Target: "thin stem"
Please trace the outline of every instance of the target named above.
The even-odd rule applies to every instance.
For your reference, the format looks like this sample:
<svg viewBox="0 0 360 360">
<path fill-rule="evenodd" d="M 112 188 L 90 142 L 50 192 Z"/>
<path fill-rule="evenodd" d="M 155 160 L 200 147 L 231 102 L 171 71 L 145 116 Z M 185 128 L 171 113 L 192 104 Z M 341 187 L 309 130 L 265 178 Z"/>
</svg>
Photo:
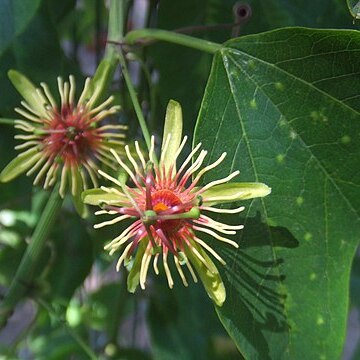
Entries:
<svg viewBox="0 0 360 360">
<path fill-rule="evenodd" d="M 150 105 L 150 109 L 152 109 L 150 116 L 149 123 L 154 126 L 155 113 L 154 108 L 155 110 L 155 101 L 156 103 L 155 94 L 152 84 L 151 75 L 145 63 L 139 56 L 134 53 L 131 53 L 131 57 L 139 63 L 145 77 L 145 82 L 146 80 L 149 95 Z"/>
<path fill-rule="evenodd" d="M 159 40 L 169 42 L 176 44 L 181 45 L 199 50 L 213 54 L 221 49 L 222 45 L 209 41 L 170 31 L 158 29 L 138 29 L 130 32 L 126 35 L 124 39 L 126 43 L 131 45 L 136 43 L 137 41 L 150 40 Z"/>
<path fill-rule="evenodd" d="M 95 48 L 96 66 L 98 66 L 101 60 L 101 28 L 102 8 L 102 1 L 100 0 L 96 0 L 95 5 L 95 27 L 96 37 Z"/>
<path fill-rule="evenodd" d="M 47 238 L 50 231 L 62 204 L 62 200 L 58 192 L 58 186 L 55 186 L 35 229 L 30 243 L 25 252 L 7 293 L 3 301 L 0 306 L 0 328 L 5 325 L 12 312 L 16 305 L 26 293 L 27 289 L 33 278 L 35 269 Z"/>
<path fill-rule="evenodd" d="M 122 43 L 123 37 L 123 31 L 126 12 L 125 11 L 127 6 L 128 0 L 111 0 L 109 14 L 108 35 L 106 51 L 105 57 L 112 57 L 116 55 L 122 67 L 123 74 L 130 96 L 136 114 L 148 149 L 150 152 L 151 142 L 151 137 L 137 97 L 136 92 L 132 83 L 125 59 L 118 45 L 116 44 Z"/>
<path fill-rule="evenodd" d="M 14 119 L 2 118 L 0 118 L 0 124 L 9 125 L 13 126 L 14 124 L 15 119 L 14 121 Z"/>
<path fill-rule="evenodd" d="M 126 14 L 126 10 L 128 5 L 129 0 L 111 0 L 110 5 L 109 13 L 108 32 L 107 43 L 105 51 L 105 57 L 110 58 L 117 54 L 117 47 L 114 43 L 123 41 L 123 34 Z"/>
<path fill-rule="evenodd" d="M 97 360 L 98 358 L 97 356 L 92 350 L 79 335 L 76 331 L 70 327 L 66 320 L 61 317 L 51 306 L 41 299 L 37 299 L 37 301 L 51 316 L 55 317 L 58 322 L 64 325 L 64 326 L 68 332 L 89 357 L 89 358 L 93 360 Z"/>
<path fill-rule="evenodd" d="M 149 151 L 151 147 L 151 138 L 145 119 L 143 115 L 142 110 L 133 85 L 131 79 L 127 66 L 125 59 L 121 51 L 119 49 L 119 60 L 122 67 L 122 71 L 130 96 L 132 103 L 140 125 L 146 144 Z"/>
</svg>

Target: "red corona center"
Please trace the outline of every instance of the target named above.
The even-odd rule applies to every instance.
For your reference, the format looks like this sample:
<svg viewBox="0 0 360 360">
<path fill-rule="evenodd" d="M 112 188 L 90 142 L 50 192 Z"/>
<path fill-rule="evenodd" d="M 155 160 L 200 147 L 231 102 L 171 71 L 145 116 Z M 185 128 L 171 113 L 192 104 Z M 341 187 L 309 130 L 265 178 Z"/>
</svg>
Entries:
<svg viewBox="0 0 360 360">
<path fill-rule="evenodd" d="M 168 210 L 170 210 L 176 206 L 184 203 L 180 199 L 172 190 L 162 189 L 155 192 L 151 194 L 151 198 L 154 211 L 159 215 L 160 215 Z M 164 232 L 170 235 L 175 232 L 182 226 L 183 220 L 179 219 L 173 220 L 158 220 L 155 225 L 155 229 L 161 228 Z M 182 209 L 174 213 L 184 213 L 190 209 L 185 208 L 180 208 Z"/>
<path fill-rule="evenodd" d="M 45 151 L 52 157 L 60 156 L 65 163 L 80 163 L 85 159 L 89 157 L 98 146 L 100 139 L 96 128 L 89 126 L 89 117 L 85 115 L 82 109 L 73 109 L 72 105 L 62 106 L 61 112 L 54 111 L 53 117 L 51 121 L 45 129 L 49 134 L 44 138 L 43 143 L 45 147 Z"/>
</svg>

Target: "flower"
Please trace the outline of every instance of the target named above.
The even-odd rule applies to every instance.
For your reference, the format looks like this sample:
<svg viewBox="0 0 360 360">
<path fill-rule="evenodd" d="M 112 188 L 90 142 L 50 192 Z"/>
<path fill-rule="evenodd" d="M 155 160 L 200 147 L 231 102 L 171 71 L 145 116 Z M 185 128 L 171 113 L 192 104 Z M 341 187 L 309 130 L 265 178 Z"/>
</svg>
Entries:
<svg viewBox="0 0 360 360">
<path fill-rule="evenodd" d="M 69 82 L 65 81 L 59 76 L 57 80 L 60 99 L 59 106 L 45 83 L 41 83 L 41 88 L 37 88 L 23 75 L 15 71 L 10 71 L 9 76 L 25 100 L 21 102 L 22 107 L 14 110 L 24 118 L 15 120 L 15 127 L 25 133 L 14 137 L 24 142 L 14 148 L 21 152 L 1 173 L 0 180 L 4 182 L 9 181 L 25 171 L 27 176 L 36 173 L 34 184 L 42 183 L 45 189 L 53 186 L 60 177 L 59 195 L 64 198 L 67 187 L 71 188 L 71 193 L 75 197 L 87 188 L 87 177 L 90 177 L 93 186 L 97 186 L 98 168 L 98 163 L 103 163 L 114 168 L 112 161 L 108 154 L 110 148 L 123 145 L 124 134 L 118 131 L 124 129 L 124 125 L 112 125 L 102 123 L 104 118 L 115 113 L 119 110 L 119 106 L 110 106 L 113 101 L 112 96 L 100 104 L 96 104 L 99 98 L 101 89 L 97 87 L 91 94 L 91 79 L 87 78 L 81 95 L 76 104 L 75 99 L 75 81 L 73 76 L 69 76 Z"/>
<path fill-rule="evenodd" d="M 181 113 L 180 106 L 172 100 L 168 107 L 160 162 L 156 159 L 154 149 L 154 137 L 152 137 L 149 155 L 150 162 L 146 162 L 138 143 L 135 142 L 136 153 L 140 161 L 139 165 L 126 144 L 125 151 L 131 167 L 126 164 L 112 148 L 110 151 L 135 187 L 126 186 L 124 175 L 116 178 L 100 170 L 101 175 L 115 185 L 86 191 L 83 196 L 85 203 L 101 205 L 102 210 L 96 212 L 97 215 L 107 214 L 115 215 L 114 219 L 97 224 L 95 229 L 125 221 L 135 219 L 122 233 L 105 246 L 111 254 L 121 249 L 121 255 L 116 266 L 118 271 L 122 263 L 129 263 L 132 258 L 133 262 L 128 278 L 128 290 L 134 292 L 138 284 L 144 290 L 150 263 L 152 262 L 155 273 L 159 273 L 158 262 L 161 257 L 170 289 L 174 284 L 173 276 L 170 269 L 169 258 L 173 258 L 174 264 L 184 285 L 189 285 L 183 269 L 187 268 L 193 280 L 197 281 L 196 272 L 201 279 L 209 295 L 221 307 L 227 295 L 219 273 L 209 254 L 223 264 L 226 263 L 215 250 L 202 238 L 202 234 L 209 235 L 218 241 L 238 248 L 237 243 L 227 235 L 235 235 L 237 230 L 243 229 L 243 225 L 231 225 L 213 220 L 209 214 L 214 213 L 228 214 L 241 212 L 244 208 L 224 209 L 213 206 L 222 203 L 266 195 L 271 191 L 266 185 L 257 183 L 253 184 L 227 183 L 240 173 L 236 171 L 223 178 L 211 182 L 203 186 L 198 186 L 204 174 L 218 166 L 225 159 L 226 153 L 222 154 L 216 161 L 200 169 L 207 154 L 206 150 L 200 150 L 201 144 L 196 145 L 177 171 L 176 162 L 187 140 L 186 135 L 181 141 Z"/>
</svg>

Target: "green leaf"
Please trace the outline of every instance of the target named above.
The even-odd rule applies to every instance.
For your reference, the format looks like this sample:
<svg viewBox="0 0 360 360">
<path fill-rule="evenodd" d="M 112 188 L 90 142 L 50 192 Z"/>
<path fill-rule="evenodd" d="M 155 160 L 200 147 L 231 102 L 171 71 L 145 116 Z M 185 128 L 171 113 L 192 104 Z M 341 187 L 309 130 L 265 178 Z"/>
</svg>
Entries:
<svg viewBox="0 0 360 360">
<path fill-rule="evenodd" d="M 114 203 L 114 205 L 122 206 L 127 199 L 126 196 L 121 196 L 118 194 L 112 193 L 110 194 L 99 188 L 95 188 L 93 189 L 85 190 L 82 194 L 82 199 L 85 204 L 92 205 L 98 205 L 98 206 L 105 202 L 110 202 Z"/>
<path fill-rule="evenodd" d="M 147 316 L 151 338 L 152 350 L 153 358 L 157 360 L 175 360 L 184 359 L 191 360 L 195 359 L 202 360 L 240 360 L 238 352 L 234 344 L 228 337 L 212 308 L 212 302 L 208 297 L 201 285 L 189 281 L 189 287 L 182 286 L 180 278 L 174 277 L 175 283 L 174 287 L 170 292 L 164 273 L 160 269 L 160 274 L 154 280 L 152 284 L 153 290 L 151 293 L 149 308 Z M 206 319 L 206 326 L 204 326 L 204 319 Z"/>
<path fill-rule="evenodd" d="M 90 272 L 94 257 L 93 244 L 86 230 L 86 224 L 79 217 L 72 214 L 68 214 L 59 217 L 58 224 L 53 235 L 52 250 L 52 256 L 48 273 L 46 279 L 49 283 L 51 287 L 51 295 L 52 299 L 57 298 L 69 300 L 73 295 L 75 290 L 81 285 Z"/>
<path fill-rule="evenodd" d="M 233 30 L 230 25 L 236 22 L 233 9 L 237 6 L 246 4 L 251 7 L 251 17 L 240 26 L 240 35 L 251 34 L 287 26 L 303 26 L 320 28 L 351 28 L 353 25 L 344 0 L 265 0 L 252 0 L 248 1 L 228 0 L 176 0 L 159 2 L 157 23 L 159 28 L 171 30 L 187 28 L 187 34 L 221 43 L 231 38 Z M 156 107 L 156 112 L 152 119 L 152 129 L 159 125 L 158 132 L 162 131 L 158 120 L 162 115 L 170 97 L 181 102 L 184 116 L 184 133 L 191 134 L 200 105 L 200 100 L 204 90 L 211 63 L 211 56 L 198 51 L 166 43 L 157 43 L 149 47 L 148 53 L 151 58 L 151 65 L 155 67 L 159 74 L 159 78 L 154 89 L 159 100 Z M 176 71 L 173 70 L 176 63 Z"/>
<path fill-rule="evenodd" d="M 4 0 L 1 2 L 0 23 L 0 56 L 6 48 L 13 40 L 13 39 L 23 31 L 31 20 L 34 15 L 35 15 L 41 1 L 39 0 Z"/>
<path fill-rule="evenodd" d="M 216 185 L 209 189 L 204 191 L 201 195 L 203 198 L 205 205 L 209 206 L 217 204 L 232 202 L 241 200 L 245 200 L 260 197 L 264 197 L 271 193 L 271 188 L 264 184 L 260 183 L 228 183 L 224 184 Z"/>
<path fill-rule="evenodd" d="M 36 148 L 32 148 L 32 149 L 19 155 L 15 158 L 4 168 L 0 174 L 0 182 L 7 182 L 12 180 L 24 172 L 28 170 L 39 160 L 42 155 Z"/>
<path fill-rule="evenodd" d="M 350 12 L 352 16 L 356 19 L 360 19 L 360 1 L 358 0 L 347 0 L 347 4 Z"/>
<path fill-rule="evenodd" d="M 289 28 L 228 41 L 215 57 L 199 116 L 196 132 L 196 142 L 202 142 L 211 155 L 209 162 L 214 161 L 224 149 L 225 143 L 228 156 L 223 164 L 208 175 L 205 182 L 214 180 L 234 169 L 239 169 L 245 181 L 261 181 L 272 187 L 272 195 L 248 205 L 248 216 L 258 216 L 252 234 L 240 232 L 240 251 L 231 250 L 226 256 L 223 245 L 213 244 L 227 262 L 223 278 L 228 294 L 225 304 L 217 313 L 245 358 L 287 359 L 339 358 L 344 344 L 348 305 L 349 277 L 353 255 L 358 244 L 360 229 L 360 155 L 360 121 L 359 110 L 360 78 L 358 68 L 360 61 L 360 33 L 351 31 L 319 30 Z M 286 232 L 300 245 L 288 247 L 284 239 Z M 244 223 L 245 230 L 249 228 L 250 217 L 245 221 L 238 218 L 236 223 Z M 273 233 L 273 225 L 282 230 Z"/>
<path fill-rule="evenodd" d="M 166 143 L 169 135 L 171 136 L 165 152 L 161 152 L 161 159 L 160 161 L 165 167 L 167 169 L 174 165 L 175 160 L 175 155 L 180 145 L 182 138 L 182 114 L 181 105 L 177 102 L 173 100 L 170 100 L 167 107 L 166 112 L 165 122 L 164 129 L 162 147 L 162 151 Z"/>
<path fill-rule="evenodd" d="M 71 73 L 77 76 L 81 72 L 66 58 L 60 45 L 60 39 L 57 25 L 53 20 L 49 8 L 50 6 L 47 1 L 19 1 L 5 1 L 12 3 L 24 3 L 22 9 L 26 15 L 27 20 L 19 18 L 19 23 L 21 23 L 21 31 L 16 31 L 10 42 L 3 53 L 0 52 L 0 91 L 2 95 L 0 99 L 0 103 L 1 113 L 13 116 L 13 107 L 18 106 L 20 99 L 6 75 L 9 69 L 15 69 L 26 75 L 30 79 L 37 85 L 41 82 L 46 82 L 54 95 L 57 91 L 56 76 L 64 74 L 67 76 Z M 3 24 L 8 24 L 12 21 L 9 15 L 6 11 L 1 11 L 0 17 Z M 31 2 L 31 5 L 37 8 L 32 10 L 24 5 Z M 5 20 L 1 17 L 9 17 Z"/>
</svg>

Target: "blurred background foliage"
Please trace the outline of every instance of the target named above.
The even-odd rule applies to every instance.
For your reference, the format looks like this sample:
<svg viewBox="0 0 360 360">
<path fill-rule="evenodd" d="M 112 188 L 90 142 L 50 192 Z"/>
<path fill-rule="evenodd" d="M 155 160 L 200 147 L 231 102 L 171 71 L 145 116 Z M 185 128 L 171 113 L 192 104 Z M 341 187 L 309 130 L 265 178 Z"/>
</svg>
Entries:
<svg viewBox="0 0 360 360">
<path fill-rule="evenodd" d="M 80 220 L 69 201 L 64 207 L 42 257 L 35 283 L 27 284 L 29 299 L 18 306 L 13 316 L 0 334 L 0 359 L 88 359 L 87 347 L 100 359 L 241 359 L 240 355 L 218 320 L 210 302 L 201 286 L 192 284 L 186 289 L 176 285 L 173 291 L 168 291 L 165 278 L 151 283 L 146 292 L 127 294 L 123 274 L 114 272 L 114 257 L 109 257 L 103 250 L 103 243 L 120 231 L 113 228 L 106 231 L 96 232 L 91 229 L 95 219 Z M 0 117 L 14 118 L 14 108 L 21 100 L 7 78 L 8 69 L 15 69 L 24 73 L 36 84 L 44 80 L 54 90 L 57 75 L 66 76 L 73 73 L 79 82 L 93 73 L 102 56 L 106 39 L 107 17 L 106 1 L 98 0 L 0 0 Z M 289 26 L 301 26 L 321 28 L 356 28 L 344 0 L 252 0 L 241 2 L 230 0 L 134 0 L 129 3 L 126 31 L 141 27 L 154 27 L 178 31 L 221 43 L 233 37 Z M 134 48 L 130 59 L 132 75 L 143 109 L 151 128 L 160 137 L 166 105 L 171 98 L 182 103 L 186 134 L 192 134 L 211 65 L 212 55 L 166 43 L 152 43 L 147 46 Z M 0 197 L 0 286 L 3 295 L 12 279 L 41 210 L 49 195 L 43 191 L 32 187 L 30 178 L 22 177 L 1 186 Z M 360 357 L 359 327 L 360 295 L 360 259 L 356 257 L 353 269 L 349 342 L 343 358 L 355 359 Z M 112 87 L 118 101 L 123 107 L 121 121 L 129 124 L 129 138 L 141 136 L 121 75 L 117 74 Z M 13 126 L 0 124 L 0 165 L 1 169 L 16 155 Z"/>
</svg>

